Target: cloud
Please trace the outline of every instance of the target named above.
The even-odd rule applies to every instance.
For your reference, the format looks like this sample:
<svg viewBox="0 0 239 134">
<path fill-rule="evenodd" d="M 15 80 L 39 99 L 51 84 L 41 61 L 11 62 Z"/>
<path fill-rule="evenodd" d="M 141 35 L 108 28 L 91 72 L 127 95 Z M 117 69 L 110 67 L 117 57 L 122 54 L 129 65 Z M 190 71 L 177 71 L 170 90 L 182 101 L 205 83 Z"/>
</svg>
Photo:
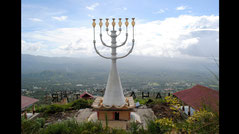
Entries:
<svg viewBox="0 0 239 134">
<path fill-rule="evenodd" d="M 175 9 L 177 10 L 184 10 L 188 7 L 184 6 L 180 6 Z"/>
<path fill-rule="evenodd" d="M 93 10 L 92 11 L 98 6 L 99 6 L 99 3 L 95 3 L 89 6 L 87 6 L 85 7 L 89 10 Z"/>
<path fill-rule="evenodd" d="M 42 20 L 38 18 L 29 18 L 29 20 L 36 22 L 42 22 Z"/>
<path fill-rule="evenodd" d="M 183 44 L 179 46 L 179 48 L 186 49 L 190 46 L 198 43 L 200 38 L 198 37 L 196 38 L 191 38 L 183 40 L 182 41 L 181 43 Z"/>
<path fill-rule="evenodd" d="M 141 22 L 136 20 L 135 31 L 135 46 L 132 55 L 158 56 L 169 57 L 203 57 L 218 56 L 219 52 L 219 16 L 202 16 L 180 15 L 182 16 L 167 18 L 164 20 L 159 20 L 147 22 Z M 48 55 L 61 56 L 76 56 L 87 55 L 89 56 L 96 55 L 93 45 L 93 29 L 86 27 L 82 27 L 78 28 L 60 28 L 52 30 L 45 30 L 26 33 L 23 33 L 22 37 L 36 41 L 47 42 L 44 44 L 48 44 L 53 48 L 48 51 Z M 119 55 L 125 55 L 129 50 L 131 46 L 132 42 L 132 29 L 133 28 L 129 27 L 129 35 L 127 45 L 116 50 Z M 103 46 L 100 41 L 99 34 L 99 29 L 100 28 L 96 27 L 96 41 L 97 47 L 102 54 L 106 55 L 110 55 L 110 49 Z M 110 45 L 111 39 L 106 33 L 103 27 L 103 39 L 106 44 Z M 123 28 L 122 34 L 117 38 L 117 45 L 121 44 L 125 38 L 125 32 Z"/>
<path fill-rule="evenodd" d="M 94 16 L 90 14 L 88 14 L 88 17 L 93 18 L 94 18 Z"/>
<path fill-rule="evenodd" d="M 84 55 L 92 55 L 94 49 L 92 43 L 93 37 L 92 33 L 92 29 L 90 28 L 80 27 L 82 28 L 60 28 L 52 30 L 46 30 L 31 32 L 23 34 L 23 38 L 31 39 L 35 41 L 39 41 L 43 42 L 48 45 L 51 49 L 48 49 L 48 55 L 53 56 L 51 55 L 58 56 L 65 56 Z"/>
<path fill-rule="evenodd" d="M 117 7 L 119 8 L 114 8 L 114 10 L 118 12 L 119 11 L 124 11 L 129 10 L 125 7 Z"/>
<path fill-rule="evenodd" d="M 149 22 L 144 24 L 138 24 L 135 28 L 137 31 L 135 36 L 136 44 L 134 54 L 140 55 L 163 56 L 168 57 L 191 56 L 205 57 L 213 55 L 218 55 L 219 51 L 218 50 L 218 42 L 215 41 L 219 38 L 219 30 L 218 32 L 219 24 L 219 16 L 198 16 L 182 15 L 177 17 L 168 18 L 162 21 L 158 20 L 158 21 Z"/>
<path fill-rule="evenodd" d="M 154 12 L 154 14 L 160 14 L 165 12 L 165 10 L 161 9 L 158 11 Z"/>
<path fill-rule="evenodd" d="M 217 41 L 219 38 L 218 31 L 214 30 L 205 30 L 203 31 L 195 31 L 191 32 L 191 36 L 196 36 L 201 38 L 195 44 L 195 45 L 188 46 L 186 49 L 179 49 L 179 51 L 183 54 L 191 55 L 192 56 L 207 57 L 211 57 L 213 56 L 218 57 L 219 55 L 219 46 Z"/>
<path fill-rule="evenodd" d="M 26 42 L 24 39 L 23 41 L 22 39 L 21 44 L 22 53 L 26 53 L 31 54 L 36 52 L 40 50 L 42 46 L 43 47 L 44 46 L 40 43 L 42 42 L 37 42 L 31 43 L 33 42 Z"/>
<path fill-rule="evenodd" d="M 63 16 L 57 17 L 56 16 L 52 17 L 52 18 L 59 21 L 63 21 L 67 19 L 69 17 L 65 16 Z"/>
</svg>

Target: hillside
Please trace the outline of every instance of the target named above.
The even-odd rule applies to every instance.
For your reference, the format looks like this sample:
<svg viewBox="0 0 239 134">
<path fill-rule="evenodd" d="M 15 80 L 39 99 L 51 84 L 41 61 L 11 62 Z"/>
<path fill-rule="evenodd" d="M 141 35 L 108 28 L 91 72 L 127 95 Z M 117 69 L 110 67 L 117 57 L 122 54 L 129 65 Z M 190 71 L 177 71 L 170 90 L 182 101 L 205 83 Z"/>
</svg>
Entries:
<svg viewBox="0 0 239 134">
<path fill-rule="evenodd" d="M 168 82 L 175 82 L 179 81 L 185 83 L 199 83 L 206 86 L 211 85 L 215 85 L 215 81 L 213 75 L 206 69 L 208 68 L 214 72 L 218 72 L 218 68 L 213 60 L 197 59 L 164 58 L 150 57 L 129 56 L 123 60 L 118 60 L 118 69 L 121 79 L 123 86 L 128 87 L 141 88 L 149 82 L 156 82 L 156 85 L 161 84 L 161 86 Z M 85 85 L 92 85 L 97 83 L 101 85 L 106 84 L 110 67 L 110 61 L 99 57 L 84 57 L 78 58 L 56 57 L 49 57 L 28 55 L 22 54 L 22 88 L 28 88 L 34 84 L 40 86 L 44 83 L 51 84 L 67 83 L 71 82 L 73 84 L 82 83 Z"/>
</svg>

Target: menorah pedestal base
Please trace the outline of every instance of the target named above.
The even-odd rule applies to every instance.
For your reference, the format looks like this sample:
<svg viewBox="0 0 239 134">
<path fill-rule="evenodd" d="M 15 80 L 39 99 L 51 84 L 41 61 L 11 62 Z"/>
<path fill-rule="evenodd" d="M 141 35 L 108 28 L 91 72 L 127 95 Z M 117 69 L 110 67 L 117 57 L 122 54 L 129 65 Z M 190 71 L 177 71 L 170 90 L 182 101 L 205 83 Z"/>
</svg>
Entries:
<svg viewBox="0 0 239 134">
<path fill-rule="evenodd" d="M 116 61 L 112 61 L 110 73 L 109 75 L 107 84 L 105 92 L 103 99 L 103 104 L 109 107 L 113 106 L 118 106 L 118 107 L 122 106 L 126 104 L 125 98 L 123 93 L 123 89 L 121 83 L 120 78 L 118 74 L 117 68 Z"/>
</svg>

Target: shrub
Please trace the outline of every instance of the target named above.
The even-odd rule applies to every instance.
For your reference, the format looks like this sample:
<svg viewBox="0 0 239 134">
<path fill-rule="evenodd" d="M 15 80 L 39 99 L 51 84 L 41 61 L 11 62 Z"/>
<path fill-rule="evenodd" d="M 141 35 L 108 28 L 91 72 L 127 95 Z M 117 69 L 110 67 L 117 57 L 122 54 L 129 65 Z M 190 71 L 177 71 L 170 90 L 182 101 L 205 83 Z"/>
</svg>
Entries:
<svg viewBox="0 0 239 134">
<path fill-rule="evenodd" d="M 61 112 L 69 110 L 75 109 L 90 108 L 92 103 L 93 103 L 93 100 L 77 99 L 79 100 L 76 100 L 67 104 L 57 104 L 45 105 L 37 106 L 36 108 L 36 112 L 41 112 L 50 113 L 54 114 L 53 113 Z"/>
<path fill-rule="evenodd" d="M 170 106 L 171 105 L 175 106 L 179 108 L 181 106 L 181 102 L 175 97 L 171 96 L 166 96 L 165 98 L 166 104 L 167 102 Z"/>
<path fill-rule="evenodd" d="M 40 123 L 41 127 L 43 128 L 45 124 L 45 118 L 37 118 L 35 121 L 39 123 Z"/>
<path fill-rule="evenodd" d="M 36 112 L 44 112 L 46 109 L 48 105 L 42 105 L 38 106 L 37 104 L 36 108 Z"/>
<path fill-rule="evenodd" d="M 36 108 L 36 112 L 38 112 L 43 113 L 43 117 L 47 117 L 49 114 L 53 114 L 66 111 L 74 109 L 91 108 L 91 104 L 93 103 L 93 100 L 78 99 L 78 100 L 72 102 L 67 104 L 57 104 L 45 105 L 37 106 Z"/>
<path fill-rule="evenodd" d="M 169 132 L 174 128 L 175 128 L 175 124 L 173 123 L 172 119 L 166 118 L 161 118 L 163 119 L 159 119 L 154 122 L 159 126 L 162 133 Z"/>
<path fill-rule="evenodd" d="M 38 118 L 35 120 L 28 120 L 24 118 L 22 118 L 21 121 L 21 132 L 24 134 L 38 134 L 38 132 L 40 129 L 41 128 L 44 126 L 45 120 L 44 118 Z"/>
<path fill-rule="evenodd" d="M 138 129 L 139 131 L 140 125 L 138 123 L 134 122 L 130 122 L 130 126 L 129 131 L 133 134 L 138 134 Z"/>
<path fill-rule="evenodd" d="M 44 110 L 43 115 L 53 114 L 65 111 L 65 110 L 64 106 L 63 106 L 59 104 L 54 104 L 46 106 Z"/>
<path fill-rule="evenodd" d="M 154 121 L 153 120 L 149 120 L 148 122 L 147 120 L 147 129 L 148 133 L 153 134 L 161 134 L 162 133 L 161 130 L 160 126 Z"/>
<path fill-rule="evenodd" d="M 147 126 L 148 128 L 146 133 L 153 134 L 163 134 L 167 132 L 171 132 L 174 129 L 176 129 L 176 125 L 173 123 L 172 119 L 166 118 L 161 118 L 163 119 L 158 119 L 154 121 L 152 120 L 151 120 L 147 122 Z"/>
<path fill-rule="evenodd" d="M 134 100 L 136 101 L 134 102 L 139 102 L 141 106 L 142 105 L 145 105 L 149 99 L 147 98 L 144 99 L 138 98 Z"/>
<path fill-rule="evenodd" d="M 157 99 L 153 99 L 153 102 L 149 103 L 152 105 L 159 104 L 166 104 L 166 100 L 163 98 L 159 98 Z"/>
<path fill-rule="evenodd" d="M 219 133 L 219 117 L 213 113 L 208 111 L 204 109 L 197 111 L 195 111 L 193 115 L 186 120 L 186 123 L 188 131 L 192 132 L 201 133 Z"/>
<path fill-rule="evenodd" d="M 41 129 L 41 130 L 40 134 L 97 134 L 95 133 L 103 134 L 104 132 L 104 130 L 102 126 L 99 122 L 93 123 L 95 122 L 90 122 L 78 123 L 77 121 L 73 120 L 68 120 L 57 123 L 49 125 L 49 126 L 44 129 Z"/>
<path fill-rule="evenodd" d="M 111 129 L 111 132 L 108 132 L 109 134 L 131 134 L 131 133 L 126 131 L 122 129 Z M 106 132 L 106 133 L 107 133 L 107 132 Z"/>
<path fill-rule="evenodd" d="M 89 131 L 93 134 L 98 133 L 103 133 L 104 131 L 104 129 L 101 123 L 99 122 L 85 122 L 87 123 L 82 123 L 78 126 L 82 129 L 80 130 L 91 130 Z"/>
<path fill-rule="evenodd" d="M 45 128 L 42 130 L 41 130 L 40 134 L 68 134 L 72 133 L 72 129 L 74 128 L 74 122 L 73 122 L 70 124 L 68 122 L 61 122 L 63 123 L 58 123 L 49 125 Z M 70 128 L 69 125 L 71 126 Z"/>
<path fill-rule="evenodd" d="M 91 108 L 91 103 L 92 105 L 93 100 L 77 99 L 79 100 L 77 100 L 73 102 L 72 101 L 71 107 L 74 109 L 90 108 Z"/>
</svg>

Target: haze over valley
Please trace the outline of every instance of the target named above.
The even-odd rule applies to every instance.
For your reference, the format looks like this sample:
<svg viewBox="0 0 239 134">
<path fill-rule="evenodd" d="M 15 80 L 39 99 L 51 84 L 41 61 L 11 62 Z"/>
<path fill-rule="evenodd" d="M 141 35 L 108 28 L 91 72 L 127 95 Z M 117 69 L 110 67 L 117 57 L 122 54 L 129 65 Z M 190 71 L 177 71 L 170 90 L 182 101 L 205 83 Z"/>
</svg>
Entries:
<svg viewBox="0 0 239 134">
<path fill-rule="evenodd" d="M 180 90 L 191 87 L 196 84 L 204 85 L 212 88 L 218 90 L 218 82 L 213 73 L 218 76 L 218 67 L 213 59 L 193 58 L 185 59 L 142 56 L 130 56 L 122 60 L 118 60 L 117 64 L 123 88 L 126 89 L 132 89 L 152 91 L 157 91 L 162 89 L 171 88 Z M 96 56 L 92 57 L 71 58 L 67 57 L 53 57 L 35 56 L 26 54 L 22 54 L 22 89 L 32 89 L 38 87 L 43 89 L 60 90 L 68 90 L 87 89 L 89 90 L 97 88 L 105 88 L 110 68 L 111 60 L 106 60 Z"/>
</svg>

